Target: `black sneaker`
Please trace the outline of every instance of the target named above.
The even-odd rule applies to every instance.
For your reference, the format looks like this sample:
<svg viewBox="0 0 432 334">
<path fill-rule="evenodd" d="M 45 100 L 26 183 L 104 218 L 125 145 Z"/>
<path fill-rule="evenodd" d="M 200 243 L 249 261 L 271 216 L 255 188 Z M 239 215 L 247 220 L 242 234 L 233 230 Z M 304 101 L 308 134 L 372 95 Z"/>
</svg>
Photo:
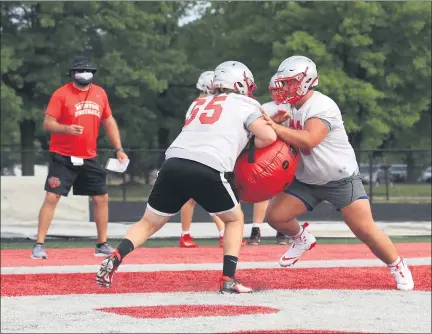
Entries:
<svg viewBox="0 0 432 334">
<path fill-rule="evenodd" d="M 249 245 L 258 245 L 260 242 L 260 235 L 261 237 L 260 228 L 258 227 L 253 227 L 251 231 L 251 234 L 249 239 L 248 242 Z"/>
<path fill-rule="evenodd" d="M 281 245 L 287 245 L 288 243 L 288 241 L 287 236 L 280 232 L 277 232 L 276 239 L 276 244 Z"/>
</svg>

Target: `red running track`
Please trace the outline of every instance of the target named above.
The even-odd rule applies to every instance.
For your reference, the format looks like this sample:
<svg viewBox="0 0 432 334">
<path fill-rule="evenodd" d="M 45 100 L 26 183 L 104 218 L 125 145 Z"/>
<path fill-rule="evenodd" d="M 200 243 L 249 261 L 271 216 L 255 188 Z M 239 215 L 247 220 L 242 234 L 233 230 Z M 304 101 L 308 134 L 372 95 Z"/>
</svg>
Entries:
<svg viewBox="0 0 432 334">
<path fill-rule="evenodd" d="M 167 248 L 139 248 L 125 258 L 123 264 L 180 264 L 219 263 L 223 257 L 222 249 L 218 247 L 203 247 L 187 249 L 175 247 Z M 48 249 L 49 260 L 30 260 L 31 250 L 1 250 L 1 267 L 28 266 L 50 266 L 99 264 L 102 258 L 93 256 L 94 248 L 80 248 L 78 249 Z M 302 261 L 315 260 L 362 259 L 375 259 L 375 257 L 364 244 L 344 245 L 318 245 L 310 252 L 306 252 L 302 257 Z M 258 246 L 247 246 L 242 248 L 239 260 L 243 262 L 259 262 L 278 261 L 280 257 L 288 247 L 276 245 L 262 245 Z M 396 247 L 401 255 L 406 258 L 431 256 L 431 243 L 397 243 Z"/>
<path fill-rule="evenodd" d="M 1 275 L 1 296 L 20 296 L 86 294 L 128 293 L 181 292 L 218 291 L 221 271 L 187 271 L 141 272 L 137 273 L 121 272 L 115 274 L 113 286 L 109 289 L 97 286 L 95 280 L 95 273 L 77 274 L 35 274 Z M 312 268 L 291 270 L 287 269 L 248 269 L 239 271 L 239 278 L 247 285 L 253 287 L 256 291 L 271 289 L 334 289 L 367 290 L 375 289 L 382 290 L 395 289 L 395 283 L 387 268 L 379 267 L 362 267 L 360 268 Z M 431 265 L 426 266 L 410 266 L 416 286 L 415 290 L 431 291 Z"/>
</svg>

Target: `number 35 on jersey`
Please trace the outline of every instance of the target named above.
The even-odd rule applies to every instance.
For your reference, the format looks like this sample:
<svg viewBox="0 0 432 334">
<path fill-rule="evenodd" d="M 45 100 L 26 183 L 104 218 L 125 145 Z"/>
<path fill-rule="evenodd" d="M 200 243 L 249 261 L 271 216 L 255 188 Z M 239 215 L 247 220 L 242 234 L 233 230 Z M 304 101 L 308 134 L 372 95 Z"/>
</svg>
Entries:
<svg viewBox="0 0 432 334">
<path fill-rule="evenodd" d="M 194 119 L 198 117 L 198 121 L 202 124 L 206 124 L 211 125 L 218 121 L 222 113 L 223 109 L 221 103 L 226 100 L 227 96 L 223 95 L 221 96 L 216 96 L 209 100 L 206 98 L 201 98 L 197 99 L 192 107 L 191 112 L 187 114 L 184 126 L 189 125 Z"/>
</svg>

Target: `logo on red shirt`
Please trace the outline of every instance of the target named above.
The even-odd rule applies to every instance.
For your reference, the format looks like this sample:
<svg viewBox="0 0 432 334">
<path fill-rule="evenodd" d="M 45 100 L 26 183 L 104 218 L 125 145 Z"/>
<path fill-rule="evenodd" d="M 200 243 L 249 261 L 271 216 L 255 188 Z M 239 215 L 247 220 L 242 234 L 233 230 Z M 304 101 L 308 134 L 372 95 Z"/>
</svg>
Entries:
<svg viewBox="0 0 432 334">
<path fill-rule="evenodd" d="M 77 117 L 83 115 L 95 115 L 100 118 L 101 116 L 100 107 L 97 103 L 90 101 L 84 101 L 86 102 L 81 102 L 75 105 L 76 110 L 75 113 L 75 117 Z"/>
</svg>

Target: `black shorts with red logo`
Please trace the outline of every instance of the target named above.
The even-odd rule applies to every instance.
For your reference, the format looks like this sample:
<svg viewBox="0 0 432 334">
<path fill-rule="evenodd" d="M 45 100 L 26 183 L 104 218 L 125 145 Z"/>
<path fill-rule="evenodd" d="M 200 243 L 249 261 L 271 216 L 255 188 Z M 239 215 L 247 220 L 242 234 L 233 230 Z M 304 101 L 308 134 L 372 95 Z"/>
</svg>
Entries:
<svg viewBox="0 0 432 334">
<path fill-rule="evenodd" d="M 73 194 L 76 195 L 88 196 L 103 195 L 108 193 L 106 180 L 107 172 L 99 163 L 96 158 L 88 159 L 84 159 L 84 164 L 79 166 L 73 165 L 70 157 L 51 152 L 51 162 L 49 165 L 49 170 L 45 185 L 45 191 L 58 194 L 67 197 L 73 185 Z"/>
</svg>

